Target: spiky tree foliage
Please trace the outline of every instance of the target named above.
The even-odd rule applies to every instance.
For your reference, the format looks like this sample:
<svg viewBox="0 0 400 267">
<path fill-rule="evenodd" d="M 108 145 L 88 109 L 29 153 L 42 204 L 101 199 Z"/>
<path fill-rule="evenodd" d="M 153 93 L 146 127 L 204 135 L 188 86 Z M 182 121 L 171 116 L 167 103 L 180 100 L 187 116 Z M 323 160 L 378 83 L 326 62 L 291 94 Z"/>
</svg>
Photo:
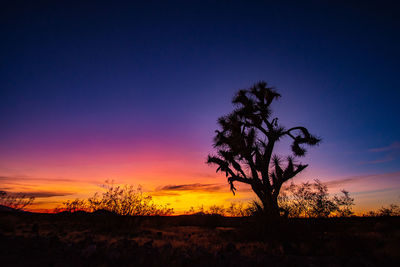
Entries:
<svg viewBox="0 0 400 267">
<path fill-rule="evenodd" d="M 22 210 L 26 207 L 32 204 L 35 198 L 36 197 L 31 196 L 27 196 L 22 193 L 16 194 L 11 194 L 4 191 L 0 191 L 0 206 L 3 206 L 8 207 L 12 209 L 18 210 Z"/>
<path fill-rule="evenodd" d="M 218 123 L 221 129 L 216 131 L 216 135 L 214 139 L 214 146 L 217 151 L 217 155 L 209 155 L 206 163 L 218 165 L 217 172 L 225 173 L 232 192 L 236 192 L 235 181 L 251 185 L 252 189 L 261 201 L 264 211 L 272 215 L 279 215 L 278 196 L 283 183 L 287 181 L 305 169 L 309 165 L 296 164 L 293 158 L 304 156 L 306 152 L 305 145 L 313 146 L 319 143 L 320 139 L 310 134 L 306 127 L 298 126 L 287 129 L 278 123 L 278 118 L 272 118 L 271 103 L 281 96 L 265 82 L 259 82 L 249 89 L 239 91 L 232 101 L 235 107 L 233 112 L 218 119 Z M 291 147 L 293 154 L 285 160 L 273 154 L 275 143 L 285 137 L 290 138 L 292 142 Z"/>
</svg>

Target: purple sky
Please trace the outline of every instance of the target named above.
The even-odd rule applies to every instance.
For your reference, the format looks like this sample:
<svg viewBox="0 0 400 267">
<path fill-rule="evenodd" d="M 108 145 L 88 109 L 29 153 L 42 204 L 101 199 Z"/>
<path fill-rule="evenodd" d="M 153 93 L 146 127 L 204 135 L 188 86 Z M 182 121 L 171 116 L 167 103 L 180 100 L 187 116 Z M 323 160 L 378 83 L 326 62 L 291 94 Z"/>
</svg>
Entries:
<svg viewBox="0 0 400 267">
<path fill-rule="evenodd" d="M 324 181 L 346 180 L 339 187 L 347 187 L 357 197 L 372 207 L 400 201 L 400 127 L 399 50 L 400 44 L 398 8 L 394 1 L 361 2 L 336 1 L 329 4 L 325 1 L 277 2 L 220 1 L 217 5 L 211 1 L 150 1 L 145 4 L 97 1 L 93 4 L 70 1 L 9 2 L 4 4 L 0 12 L 0 126 L 0 174 L 4 188 L 22 189 L 10 182 L 17 177 L 55 179 L 100 180 L 111 177 L 117 180 L 160 186 L 170 184 L 201 182 L 194 173 L 202 173 L 207 178 L 215 169 L 204 164 L 207 154 L 212 151 L 212 142 L 217 118 L 233 109 L 230 102 L 236 91 L 264 79 L 283 95 L 273 108 L 281 123 L 286 126 L 303 125 L 324 139 L 319 147 L 310 150 L 309 155 L 300 160 L 311 165 L 298 180 L 320 179 Z M 171 159 L 158 164 L 159 171 L 142 180 L 137 175 L 144 175 L 144 168 L 166 156 Z M 214 183 L 226 183 L 223 177 L 214 175 Z M 134 158 L 142 165 L 136 169 L 130 165 Z M 285 153 L 285 141 L 279 150 Z M 174 172 L 181 178 L 171 178 Z"/>
</svg>

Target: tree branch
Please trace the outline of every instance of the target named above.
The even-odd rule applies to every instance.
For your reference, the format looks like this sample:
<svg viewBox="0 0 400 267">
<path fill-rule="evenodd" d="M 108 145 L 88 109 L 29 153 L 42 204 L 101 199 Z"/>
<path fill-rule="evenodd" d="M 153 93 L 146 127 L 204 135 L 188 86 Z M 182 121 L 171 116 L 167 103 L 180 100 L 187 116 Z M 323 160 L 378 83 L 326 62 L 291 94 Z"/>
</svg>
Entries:
<svg viewBox="0 0 400 267">
<path fill-rule="evenodd" d="M 230 184 L 230 188 L 233 194 L 235 195 L 235 191 L 237 190 L 234 185 L 233 182 L 237 181 L 240 182 L 248 184 L 251 184 L 251 180 L 249 179 L 237 176 L 231 176 L 233 177 L 228 177 L 228 183 Z"/>
</svg>

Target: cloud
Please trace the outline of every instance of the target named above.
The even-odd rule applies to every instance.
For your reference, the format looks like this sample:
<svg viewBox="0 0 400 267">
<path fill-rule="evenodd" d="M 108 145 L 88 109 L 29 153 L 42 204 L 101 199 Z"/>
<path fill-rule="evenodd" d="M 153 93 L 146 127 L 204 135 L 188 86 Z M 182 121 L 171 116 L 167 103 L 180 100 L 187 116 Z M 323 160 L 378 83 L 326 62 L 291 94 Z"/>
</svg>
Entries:
<svg viewBox="0 0 400 267">
<path fill-rule="evenodd" d="M 387 187 L 385 188 L 373 190 L 369 190 L 357 192 L 354 193 L 354 195 L 365 195 L 372 194 L 383 193 L 393 191 L 397 192 L 399 189 L 399 187 Z"/>
<path fill-rule="evenodd" d="M 154 192 L 150 192 L 150 195 L 153 196 L 180 196 L 180 194 L 175 192 L 168 192 L 160 191 L 156 191 Z"/>
<path fill-rule="evenodd" d="M 43 198 L 47 198 L 61 196 L 66 196 L 74 194 L 76 192 L 62 191 L 57 189 L 44 191 L 39 189 L 37 191 L 37 187 L 43 184 L 57 183 L 62 182 L 72 183 L 76 182 L 75 180 L 62 178 L 47 178 L 37 177 L 15 176 L 0 176 L 0 190 L 5 191 L 11 195 L 24 195 L 28 197 Z"/>
<path fill-rule="evenodd" d="M 359 164 L 376 164 L 388 162 L 392 161 L 396 158 L 390 155 L 387 156 L 376 160 L 367 161 L 363 161 Z"/>
<path fill-rule="evenodd" d="M 226 187 L 227 188 L 225 184 L 207 184 L 196 183 L 192 184 L 172 185 L 168 185 L 157 188 L 156 191 L 204 191 L 211 192 L 226 191 Z"/>
<path fill-rule="evenodd" d="M 348 178 L 333 180 L 326 182 L 323 183 L 329 187 L 341 186 L 341 185 L 353 183 L 362 179 L 366 177 L 354 177 L 352 178 Z"/>
<path fill-rule="evenodd" d="M 48 178 L 34 177 L 16 176 L 0 176 L 0 181 L 5 182 L 25 181 L 32 181 L 55 182 L 75 182 L 75 180 L 62 178 Z"/>
<path fill-rule="evenodd" d="M 382 153 L 386 154 L 385 156 L 375 160 L 361 162 L 361 164 L 376 164 L 388 162 L 395 160 L 400 154 L 400 142 L 395 141 L 397 142 L 394 142 L 388 146 L 375 148 L 370 149 L 367 151 L 374 153 Z"/>
<path fill-rule="evenodd" d="M 5 190 L 3 189 L 5 188 L 0 188 L 1 191 L 6 191 L 8 195 L 22 195 L 28 197 L 42 198 L 46 198 L 58 196 L 65 196 L 75 194 L 71 192 L 67 192 L 49 191 L 35 191 L 17 192 L 12 192 Z"/>
<path fill-rule="evenodd" d="M 389 181 L 399 181 L 400 176 L 400 172 L 394 172 L 390 173 L 376 174 L 367 175 L 363 175 L 348 177 L 340 179 L 333 180 L 325 182 L 323 183 L 329 187 L 333 187 L 338 186 L 357 183 L 360 182 L 367 180 L 374 181 L 380 181 L 385 180 L 386 182 Z"/>
<path fill-rule="evenodd" d="M 398 141 L 394 142 L 390 145 L 389 146 L 381 147 L 377 148 L 369 149 L 370 152 L 378 152 L 395 151 L 400 151 L 400 142 L 396 142 Z"/>
</svg>

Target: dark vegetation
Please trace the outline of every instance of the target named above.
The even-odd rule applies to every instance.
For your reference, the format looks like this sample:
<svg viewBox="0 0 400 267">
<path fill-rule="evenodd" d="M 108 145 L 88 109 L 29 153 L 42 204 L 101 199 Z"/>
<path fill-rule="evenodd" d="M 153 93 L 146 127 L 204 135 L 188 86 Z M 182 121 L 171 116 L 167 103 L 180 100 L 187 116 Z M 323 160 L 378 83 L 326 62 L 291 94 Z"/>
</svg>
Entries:
<svg viewBox="0 0 400 267">
<path fill-rule="evenodd" d="M 32 196 L 27 196 L 21 193 L 17 194 L 12 194 L 8 193 L 5 191 L 0 191 L 0 211 L 15 210 L 22 211 L 25 207 L 29 206 L 33 202 L 35 198 Z"/>
<path fill-rule="evenodd" d="M 216 131 L 216 135 L 214 139 L 214 146 L 217 151 L 217 155 L 209 155 L 207 162 L 218 166 L 217 171 L 225 173 L 232 192 L 235 193 L 235 182 L 249 184 L 260 201 L 259 207 L 268 217 L 279 217 L 280 210 L 278 200 L 279 194 L 283 184 L 305 169 L 308 165 L 299 164 L 295 163 L 295 157 L 303 157 L 306 153 L 305 145 L 316 146 L 321 140 L 314 136 L 304 126 L 298 126 L 287 129 L 279 123 L 277 117 L 272 117 L 271 103 L 282 96 L 265 82 L 259 82 L 247 90 L 241 90 L 237 93 L 232 102 L 235 106 L 234 111 L 229 114 L 218 119 L 218 123 L 221 129 Z M 275 144 L 285 137 L 290 138 L 292 155 L 285 158 L 273 154 Z"/>
<path fill-rule="evenodd" d="M 314 183 L 305 182 L 300 185 L 296 185 L 292 182 L 289 187 L 280 194 L 278 198 L 278 202 L 280 206 L 284 211 L 286 216 L 291 217 L 306 217 L 310 218 L 315 217 L 319 218 L 332 216 L 341 217 L 348 217 L 354 214 L 351 207 L 354 205 L 354 200 L 346 190 L 341 191 L 342 195 L 330 197 L 327 186 L 320 182 L 319 180 L 315 180 Z"/>
<path fill-rule="evenodd" d="M 327 188 L 318 181 L 296 185 L 292 184 L 282 190 L 281 206 L 288 210 L 287 217 L 277 221 L 260 215 L 256 205 L 233 204 L 229 207 L 212 206 L 207 209 L 203 207 L 187 211 L 193 215 L 169 216 L 159 216 L 160 212 L 148 203 L 150 199 L 142 192 L 130 186 L 120 187 L 108 185 L 104 192 L 86 200 L 69 201 L 55 214 L 41 214 L 22 212 L 12 208 L 0 211 L 0 257 L 2 266 L 192 266 L 214 265 L 231 266 L 266 266 L 396 266 L 400 261 L 400 231 L 398 227 L 400 220 L 398 206 L 394 205 L 367 214 L 371 217 L 350 217 L 353 200 L 346 191 L 342 196 L 329 196 Z M 89 208 L 90 199 L 97 208 Z M 241 217 L 224 217 L 223 215 L 236 216 Z"/>
<path fill-rule="evenodd" d="M 354 215 L 352 208 L 354 205 L 354 200 L 346 190 L 341 191 L 342 195 L 338 195 L 330 196 L 327 186 L 317 180 L 312 183 L 307 182 L 297 185 L 293 183 L 283 189 L 278 198 L 278 202 L 284 217 L 297 218 L 316 218 L 339 217 L 348 217 Z M 262 207 L 257 200 L 246 205 L 239 203 L 231 203 L 227 209 L 223 206 L 213 205 L 206 209 L 202 206 L 196 209 L 193 207 L 184 214 L 206 214 L 237 217 L 265 215 Z M 368 213 L 373 215 L 373 212 Z"/>
<path fill-rule="evenodd" d="M 54 213 L 65 212 L 77 212 L 79 211 L 92 212 L 100 211 L 112 213 L 118 215 L 141 216 L 159 216 L 172 215 L 174 211 L 170 208 L 153 203 L 151 196 L 144 194 L 139 186 L 137 190 L 133 185 L 117 186 L 107 182 L 103 187 L 106 190 L 101 193 L 97 192 L 91 197 L 87 199 L 77 199 L 64 202 L 63 206 L 55 209 Z M 347 217 L 353 215 L 352 207 L 354 200 L 347 191 L 342 190 L 343 195 L 330 197 L 327 186 L 316 179 L 313 183 L 304 183 L 297 185 L 293 183 L 288 187 L 283 190 L 278 198 L 278 202 L 286 217 L 330 217 L 334 216 L 339 217 Z M 207 208 L 200 206 L 196 208 L 192 207 L 184 213 L 187 215 L 214 215 L 239 217 L 264 215 L 263 207 L 256 201 L 245 205 L 242 203 L 231 203 L 227 209 L 223 206 L 213 205 Z"/>
<path fill-rule="evenodd" d="M 69 212 L 84 211 L 90 212 L 101 211 L 107 211 L 118 215 L 141 216 L 151 216 L 170 215 L 173 213 L 173 209 L 166 206 L 157 205 L 152 201 L 152 197 L 143 193 L 140 186 L 136 188 L 132 185 L 116 186 L 111 182 L 107 181 L 102 187 L 106 190 L 102 193 L 96 193 L 91 197 L 86 200 L 82 199 L 77 199 L 65 202 L 63 207 L 55 209 L 56 212 L 65 211 Z"/>
<path fill-rule="evenodd" d="M 290 218 L 277 225 L 269 226 L 265 222 L 260 223 L 258 217 L 226 217 L 215 215 L 149 216 L 123 216 L 104 211 L 90 213 L 79 211 L 74 213 L 66 212 L 55 214 L 45 214 L 0 212 L 0 257 L 2 266 L 158 266 L 202 266 L 206 265 L 239 266 L 394 266 L 400 262 L 399 254 L 400 244 L 399 217 Z"/>
</svg>

